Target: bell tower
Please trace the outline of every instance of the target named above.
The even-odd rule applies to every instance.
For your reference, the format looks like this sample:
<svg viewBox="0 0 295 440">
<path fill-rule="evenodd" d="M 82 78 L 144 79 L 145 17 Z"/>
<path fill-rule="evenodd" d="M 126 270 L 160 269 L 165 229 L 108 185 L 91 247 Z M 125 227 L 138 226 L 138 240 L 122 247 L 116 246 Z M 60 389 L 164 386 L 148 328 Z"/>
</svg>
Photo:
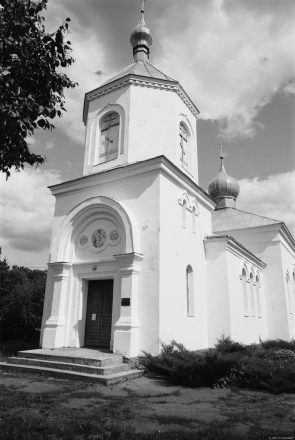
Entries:
<svg viewBox="0 0 295 440">
<path fill-rule="evenodd" d="M 132 32 L 130 39 L 133 50 L 133 63 L 101 86 L 85 95 L 83 118 L 86 128 L 86 137 L 83 176 L 100 172 L 117 167 L 143 161 L 163 155 L 178 167 L 196 183 L 198 183 L 197 134 L 197 118 L 199 111 L 181 86 L 178 81 L 161 72 L 149 62 L 150 50 L 153 41 L 151 33 L 145 22 L 143 5 L 142 1 L 141 17 L 138 24 Z"/>
</svg>

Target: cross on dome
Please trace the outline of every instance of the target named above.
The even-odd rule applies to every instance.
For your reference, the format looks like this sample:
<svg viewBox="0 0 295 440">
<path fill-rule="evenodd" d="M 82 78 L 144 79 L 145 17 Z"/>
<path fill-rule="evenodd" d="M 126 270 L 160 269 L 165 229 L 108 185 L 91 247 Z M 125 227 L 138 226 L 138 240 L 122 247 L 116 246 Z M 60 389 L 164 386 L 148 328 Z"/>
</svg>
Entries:
<svg viewBox="0 0 295 440">
<path fill-rule="evenodd" d="M 220 171 L 224 171 L 225 173 L 225 170 L 223 162 L 224 157 L 223 154 L 223 148 L 224 142 L 223 142 L 220 140 L 219 139 L 218 145 L 220 149 L 220 153 L 221 165 Z"/>
</svg>

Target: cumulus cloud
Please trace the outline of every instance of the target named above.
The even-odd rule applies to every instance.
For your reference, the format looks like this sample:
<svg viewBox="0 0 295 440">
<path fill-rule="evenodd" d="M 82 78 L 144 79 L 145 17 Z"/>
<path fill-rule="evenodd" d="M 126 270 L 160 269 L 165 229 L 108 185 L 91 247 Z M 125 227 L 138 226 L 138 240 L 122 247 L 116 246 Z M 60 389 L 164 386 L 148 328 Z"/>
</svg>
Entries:
<svg viewBox="0 0 295 440">
<path fill-rule="evenodd" d="M 56 146 L 55 145 L 54 143 L 49 141 L 49 143 L 48 141 L 45 145 L 45 149 L 48 150 L 52 149 Z"/>
<path fill-rule="evenodd" d="M 172 63 L 173 68 L 178 78 L 201 111 L 200 118 L 220 121 L 220 134 L 230 140 L 240 138 L 253 137 L 261 125 L 255 120 L 261 108 L 271 101 L 275 93 L 282 91 L 289 94 L 294 88 L 295 67 L 294 46 L 295 35 L 294 18 L 294 4 L 290 2 L 271 2 L 264 0 L 258 2 L 215 0 L 217 1 L 197 2 L 188 6 L 180 26 L 175 23 L 179 18 L 179 5 L 168 9 L 165 19 L 160 20 L 160 42 Z M 158 64 L 163 64 L 163 57 L 161 53 L 157 60 Z"/>
<path fill-rule="evenodd" d="M 237 203 L 237 208 L 246 211 L 284 222 L 295 238 L 295 171 L 289 172 L 270 176 L 265 180 L 260 180 L 256 177 L 253 179 L 243 179 L 239 181 L 240 189 L 240 194 Z"/>
<path fill-rule="evenodd" d="M 84 146 L 85 128 L 82 119 L 83 103 L 85 93 L 99 86 L 104 80 L 104 76 L 102 70 L 97 69 L 104 69 L 104 47 L 94 30 L 81 25 L 76 19 L 70 26 L 73 30 L 69 36 L 73 49 L 71 55 L 76 61 L 69 67 L 62 70 L 71 80 L 79 84 L 73 89 L 69 89 L 65 90 L 66 108 L 68 112 L 64 112 L 62 117 L 54 120 L 55 128 L 63 130 L 72 140 Z M 62 17 L 66 18 L 70 14 L 71 8 L 65 9 L 65 5 L 56 0 L 51 2 L 48 12 L 46 16 L 47 29 L 56 30 L 62 21 Z M 96 74 L 100 71 L 100 75 Z"/>
<path fill-rule="evenodd" d="M 47 186 L 61 182 L 60 176 L 57 172 L 38 169 L 28 169 L 19 172 L 12 172 L 10 177 L 6 182 L 4 174 L 0 174 L 0 235 L 3 248 L 8 245 L 11 249 L 29 252 L 38 252 L 49 248 L 55 200 Z"/>
<path fill-rule="evenodd" d="M 165 72 L 178 79 L 201 111 L 200 118 L 220 121 L 220 134 L 229 140 L 251 137 L 263 126 L 256 119 L 262 107 L 269 103 L 277 92 L 292 93 L 294 89 L 295 65 L 293 46 L 295 37 L 294 16 L 295 8 L 293 2 L 261 0 L 258 2 L 246 0 L 185 0 L 185 7 L 180 8 L 179 0 L 159 1 L 148 7 L 147 23 L 151 30 L 154 40 L 150 61 Z M 46 21 L 54 30 L 59 25 L 62 17 L 72 16 L 70 39 L 73 44 L 76 63 L 64 71 L 75 81 L 79 82 L 79 87 L 66 93 L 68 113 L 55 124 L 60 127 L 74 140 L 83 143 L 84 137 L 84 129 L 81 118 L 84 93 L 96 87 L 128 64 L 129 60 L 122 67 L 122 40 L 129 47 L 129 35 L 127 29 L 132 30 L 135 7 L 133 1 L 98 2 L 90 1 L 85 5 L 78 0 L 64 1 L 52 0 Z"/>
</svg>

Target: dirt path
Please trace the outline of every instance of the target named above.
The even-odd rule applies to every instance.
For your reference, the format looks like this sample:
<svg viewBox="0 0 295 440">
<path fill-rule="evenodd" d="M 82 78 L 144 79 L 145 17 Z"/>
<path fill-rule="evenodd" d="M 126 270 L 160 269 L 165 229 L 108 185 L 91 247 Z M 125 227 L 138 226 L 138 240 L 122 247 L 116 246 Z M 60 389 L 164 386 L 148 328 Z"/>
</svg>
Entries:
<svg viewBox="0 0 295 440">
<path fill-rule="evenodd" d="M 135 438 L 216 439 L 244 438 L 250 439 L 267 438 L 277 436 L 295 439 L 295 395 L 286 394 L 277 396 L 264 392 L 234 389 L 215 390 L 206 388 L 191 389 L 180 386 L 174 386 L 155 376 L 147 376 L 117 385 L 107 387 L 83 382 L 29 375 L 23 375 L 0 372 L 0 416 L 1 440 L 47 438 L 53 439 L 64 438 L 131 439 Z"/>
</svg>

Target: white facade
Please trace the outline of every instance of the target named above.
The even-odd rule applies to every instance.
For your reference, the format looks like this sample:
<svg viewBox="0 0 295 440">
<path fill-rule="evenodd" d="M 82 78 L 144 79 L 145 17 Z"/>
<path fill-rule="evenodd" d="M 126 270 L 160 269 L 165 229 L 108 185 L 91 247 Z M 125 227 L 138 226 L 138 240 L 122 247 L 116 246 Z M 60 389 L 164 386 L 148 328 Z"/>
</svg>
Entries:
<svg viewBox="0 0 295 440">
<path fill-rule="evenodd" d="M 259 342 L 259 338 L 280 338 L 288 340 L 295 335 L 294 260 L 295 242 L 285 226 L 278 222 L 267 226 L 239 227 L 231 228 L 229 223 L 217 227 L 221 210 L 215 211 L 217 203 L 198 186 L 197 120 L 198 110 L 177 82 L 161 73 L 139 56 L 139 60 L 109 82 L 85 96 L 84 117 L 86 132 L 83 177 L 51 187 L 56 203 L 41 335 L 42 348 L 83 347 L 87 339 L 93 347 L 102 345 L 129 358 L 142 355 L 143 350 L 157 355 L 161 342 L 176 340 L 190 349 L 206 348 L 213 345 L 222 334 L 245 343 Z M 112 287 L 112 293 L 103 286 L 106 279 Z"/>
</svg>

